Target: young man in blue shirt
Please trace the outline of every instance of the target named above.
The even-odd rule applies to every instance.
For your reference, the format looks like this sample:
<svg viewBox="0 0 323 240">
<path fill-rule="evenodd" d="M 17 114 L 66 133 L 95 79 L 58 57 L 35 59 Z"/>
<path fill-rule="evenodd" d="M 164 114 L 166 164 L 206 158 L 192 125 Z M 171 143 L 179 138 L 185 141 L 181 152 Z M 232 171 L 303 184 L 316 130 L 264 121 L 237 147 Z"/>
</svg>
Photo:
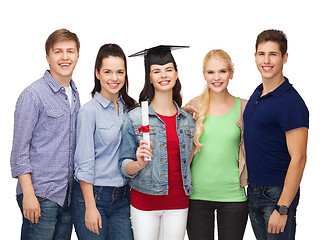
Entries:
<svg viewBox="0 0 323 240">
<path fill-rule="evenodd" d="M 61 29 L 53 32 L 48 38 L 45 45 L 47 62 L 50 70 L 45 72 L 44 76 L 27 87 L 20 95 L 16 104 L 12 153 L 11 154 L 11 169 L 13 178 L 18 178 L 17 191 L 17 201 L 23 215 L 23 223 L 21 233 L 21 239 L 39 239 L 44 240 L 61 239 L 66 240 L 71 238 L 72 227 L 70 201 L 70 193 L 73 180 L 73 162 L 75 146 L 75 130 L 76 116 L 80 107 L 79 96 L 75 85 L 71 78 L 79 56 L 79 49 L 80 45 L 77 35 L 65 29 Z"/>
<path fill-rule="evenodd" d="M 296 221 L 296 210 L 299 199 L 299 187 L 306 161 L 306 155 L 309 120 L 309 112 L 303 100 L 298 93 L 283 75 L 283 66 L 287 61 L 288 56 L 286 35 L 282 31 L 274 30 L 266 30 L 259 34 L 256 43 L 255 61 L 262 78 L 262 84 L 257 87 L 247 104 L 244 114 L 245 130 L 244 135 L 249 182 L 248 189 L 249 211 L 252 226 L 257 239 L 282 239 L 286 240 L 295 239 Z"/>
</svg>

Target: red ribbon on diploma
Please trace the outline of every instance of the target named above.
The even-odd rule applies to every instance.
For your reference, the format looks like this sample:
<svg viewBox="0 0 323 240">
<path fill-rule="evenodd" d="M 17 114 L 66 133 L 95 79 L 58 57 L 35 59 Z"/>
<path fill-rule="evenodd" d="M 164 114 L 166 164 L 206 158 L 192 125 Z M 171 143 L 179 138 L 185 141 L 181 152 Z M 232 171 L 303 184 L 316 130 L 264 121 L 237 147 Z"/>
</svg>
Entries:
<svg viewBox="0 0 323 240">
<path fill-rule="evenodd" d="M 143 133 L 149 133 L 149 125 L 145 125 L 147 126 L 142 126 L 138 128 L 139 134 L 142 130 Z"/>
</svg>

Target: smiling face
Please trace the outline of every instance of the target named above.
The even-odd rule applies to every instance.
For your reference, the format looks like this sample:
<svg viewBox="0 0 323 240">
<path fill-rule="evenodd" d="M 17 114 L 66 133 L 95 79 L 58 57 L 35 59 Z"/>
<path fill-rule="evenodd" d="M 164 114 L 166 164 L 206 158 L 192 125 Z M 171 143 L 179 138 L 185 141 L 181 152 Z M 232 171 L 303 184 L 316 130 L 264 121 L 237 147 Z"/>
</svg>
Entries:
<svg viewBox="0 0 323 240">
<path fill-rule="evenodd" d="M 287 61 L 288 54 L 286 53 L 283 57 L 280 49 L 279 44 L 276 42 L 271 41 L 267 41 L 259 44 L 257 50 L 255 54 L 255 61 L 258 69 L 261 74 L 263 79 L 268 79 L 266 80 L 275 79 L 281 79 L 283 76 L 283 66 Z"/>
<path fill-rule="evenodd" d="M 119 57 L 109 56 L 111 57 L 104 58 L 102 61 L 102 65 L 99 71 L 96 68 L 96 76 L 99 80 L 101 85 L 101 89 L 100 94 L 110 101 L 116 101 L 119 96 L 119 92 L 122 87 L 124 86 L 125 82 L 126 71 L 125 68 L 123 59 Z"/>
<path fill-rule="evenodd" d="M 59 83 L 64 86 L 68 85 L 72 77 L 73 71 L 75 67 L 79 57 L 79 53 L 78 53 L 75 41 L 70 40 L 55 42 L 50 50 L 48 55 L 46 57 L 48 63 L 50 67 L 50 73 L 54 78 Z"/>
<path fill-rule="evenodd" d="M 154 64 L 150 66 L 150 80 L 153 85 L 156 92 L 159 91 L 167 91 L 172 90 L 175 85 L 176 81 L 178 77 L 178 73 L 175 69 L 174 64 L 170 62 L 164 65 L 160 65 Z"/>
<path fill-rule="evenodd" d="M 205 68 L 203 74 L 208 86 L 212 92 L 218 93 L 220 92 L 227 91 L 227 87 L 229 83 L 229 80 L 233 78 L 233 71 L 230 71 L 228 67 L 227 62 L 217 57 L 213 57 L 205 64 Z"/>
</svg>

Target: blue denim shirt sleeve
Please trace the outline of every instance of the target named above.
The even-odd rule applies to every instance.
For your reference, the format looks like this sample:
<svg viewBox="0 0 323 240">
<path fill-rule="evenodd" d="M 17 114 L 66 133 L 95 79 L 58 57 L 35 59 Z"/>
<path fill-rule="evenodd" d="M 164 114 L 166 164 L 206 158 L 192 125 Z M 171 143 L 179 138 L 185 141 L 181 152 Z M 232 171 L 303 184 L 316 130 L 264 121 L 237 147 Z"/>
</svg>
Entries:
<svg viewBox="0 0 323 240">
<path fill-rule="evenodd" d="M 37 118 L 39 110 L 37 106 L 37 99 L 35 99 L 31 92 L 27 91 L 23 91 L 19 97 L 17 101 L 16 108 L 14 116 L 15 121 L 14 123 L 14 127 L 13 144 L 11 156 L 11 165 L 12 177 L 16 178 L 21 175 L 33 172 L 32 167 L 30 163 L 29 152 L 30 144 L 34 128 L 37 122 Z"/>
<path fill-rule="evenodd" d="M 123 126 L 122 135 L 121 152 L 120 150 L 119 165 L 121 172 L 127 177 L 132 178 L 136 176 L 137 174 L 133 175 L 129 175 L 126 170 L 126 166 L 131 162 L 133 161 L 137 161 L 136 157 L 136 153 L 138 146 L 139 148 L 138 142 L 136 138 L 132 122 L 129 114 L 128 114 L 125 120 Z"/>
<path fill-rule="evenodd" d="M 77 117 L 76 138 L 76 149 L 74 157 L 75 177 L 79 180 L 85 181 L 85 182 L 93 184 L 94 182 L 94 175 L 95 153 L 95 145 L 93 136 L 95 131 L 95 113 L 87 109 L 81 108 L 81 109 Z"/>
</svg>

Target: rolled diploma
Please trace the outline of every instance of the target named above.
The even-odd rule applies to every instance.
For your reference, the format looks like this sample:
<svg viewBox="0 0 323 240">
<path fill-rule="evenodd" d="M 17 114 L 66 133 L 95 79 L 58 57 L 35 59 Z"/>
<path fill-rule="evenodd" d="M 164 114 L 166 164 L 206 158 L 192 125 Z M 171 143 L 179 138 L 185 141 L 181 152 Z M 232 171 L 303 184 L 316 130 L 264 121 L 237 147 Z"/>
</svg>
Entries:
<svg viewBox="0 0 323 240">
<path fill-rule="evenodd" d="M 142 126 L 149 126 L 149 122 L 148 105 L 148 101 L 143 101 L 142 103 L 141 101 L 142 113 Z M 149 132 L 143 132 L 143 140 L 147 141 L 150 145 L 150 141 Z M 145 157 L 144 161 L 150 161 L 151 159 L 150 157 L 148 158 Z"/>
</svg>

